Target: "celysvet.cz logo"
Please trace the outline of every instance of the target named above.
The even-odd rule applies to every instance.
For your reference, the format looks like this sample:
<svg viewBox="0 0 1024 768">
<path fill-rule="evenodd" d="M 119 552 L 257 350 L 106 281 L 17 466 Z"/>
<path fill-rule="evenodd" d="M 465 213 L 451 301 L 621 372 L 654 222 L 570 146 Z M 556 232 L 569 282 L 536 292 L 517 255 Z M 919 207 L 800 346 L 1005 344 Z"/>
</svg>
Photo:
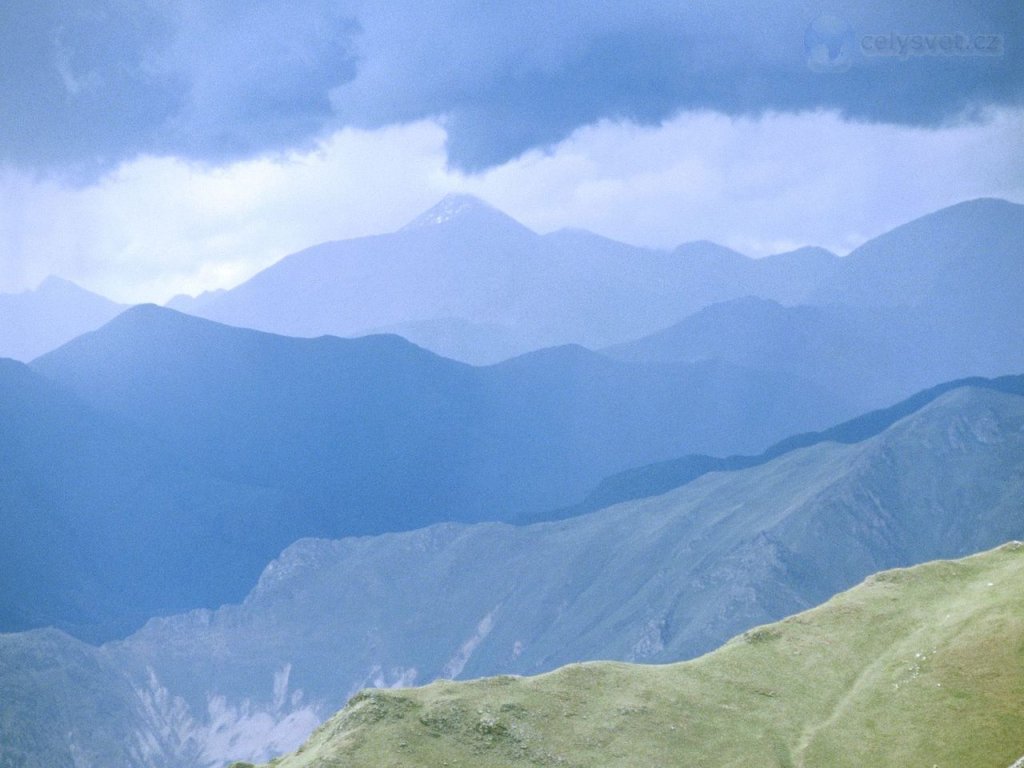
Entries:
<svg viewBox="0 0 1024 768">
<path fill-rule="evenodd" d="M 860 51 L 866 56 L 893 56 L 903 58 L 919 56 L 998 56 L 1003 54 L 1003 37 L 997 34 L 968 34 L 958 32 L 938 34 L 904 34 L 894 33 L 859 36 Z"/>
<path fill-rule="evenodd" d="M 884 57 L 900 60 L 930 56 L 1002 56 L 1004 52 L 1004 37 L 996 33 L 968 33 L 963 31 L 906 33 L 892 31 L 863 33 L 854 30 L 848 22 L 840 17 L 822 14 L 809 24 L 804 34 L 804 43 L 807 67 L 816 73 L 841 73 L 847 71 L 860 59 Z"/>
</svg>

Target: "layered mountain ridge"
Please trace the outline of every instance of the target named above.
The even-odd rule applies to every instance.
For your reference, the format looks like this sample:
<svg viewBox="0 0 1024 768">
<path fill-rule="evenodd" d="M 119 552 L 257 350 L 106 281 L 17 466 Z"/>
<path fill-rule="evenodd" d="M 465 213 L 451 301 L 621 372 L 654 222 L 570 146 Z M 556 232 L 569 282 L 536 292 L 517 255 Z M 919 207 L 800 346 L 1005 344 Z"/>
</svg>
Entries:
<svg viewBox="0 0 1024 768">
<path fill-rule="evenodd" d="M 124 765 L 128 768 L 221 768 L 228 759 L 264 760 L 292 749 L 357 690 L 497 674 L 535 674 L 585 659 L 670 663 L 709 651 L 735 634 L 817 604 L 878 570 L 967 554 L 1024 536 L 1024 326 L 1024 206 L 993 200 L 963 202 L 883 234 L 842 258 L 812 247 L 755 261 L 712 242 L 688 243 L 671 252 L 634 248 L 579 230 L 539 235 L 476 199 L 454 196 L 395 233 L 317 246 L 284 259 L 237 288 L 172 302 L 194 316 L 150 305 L 131 308 L 28 364 L 0 359 L 0 501 L 6 534 L 0 546 L 0 631 L 55 625 L 99 647 L 50 628 L 0 636 L 0 768 Z M 795 738 L 775 743 L 779 764 L 838 764 L 825 723 L 803 718 Z M 81 290 L 54 280 L 25 297 L 35 312 L 49 294 L 78 312 Z M 532 758 L 563 754 L 557 740 Z M 337 726 L 348 734 L 366 708 Z"/>
<path fill-rule="evenodd" d="M 468 196 L 451 196 L 395 233 L 322 244 L 288 256 L 234 289 L 193 302 L 178 298 L 173 307 L 228 324 L 296 336 L 347 335 L 395 332 L 438 353 L 475 363 L 491 363 L 536 349 L 570 343 L 593 347 L 627 340 L 661 328 L 714 301 L 755 293 L 787 301 L 799 300 L 831 273 L 837 257 L 820 250 L 755 261 L 713 243 L 695 242 L 669 252 L 631 246 L 574 229 L 540 236 L 482 201 Z"/>
<path fill-rule="evenodd" d="M 506 673 L 533 674 L 586 658 L 658 662 L 691 658 L 752 627 L 813 606 L 880 569 L 963 555 L 1024 536 L 1024 396 L 963 386 L 948 391 L 872 437 L 850 444 L 824 442 L 788 452 L 765 464 L 739 471 L 709 474 L 665 495 L 626 503 L 564 521 L 521 527 L 492 523 L 469 525 L 444 524 L 413 532 L 331 541 L 297 541 L 265 570 L 257 586 L 242 604 L 150 621 L 139 633 L 97 650 L 72 644 L 79 656 L 62 664 L 65 670 L 119 670 L 101 689 L 133 691 L 117 705 L 126 713 L 114 744 L 150 743 L 146 759 L 128 756 L 122 762 L 131 766 L 219 766 L 226 758 L 263 759 L 298 745 L 312 727 L 359 689 Z M 54 766 L 70 765 L 66 732 L 78 733 L 74 749 L 94 755 L 98 743 L 74 706 L 66 706 L 58 723 L 46 721 L 47 737 L 23 719 L 8 723 L 10 730 L 34 735 Z M 35 662 L 0 678 L 0 691 L 52 685 Z M 9 636 L 25 655 L 34 647 L 28 636 Z"/>
<path fill-rule="evenodd" d="M 119 616 L 93 609 L 102 623 L 182 609 L 187 594 L 196 608 L 239 599 L 265 563 L 298 538 L 378 533 L 416 528 L 438 521 L 512 520 L 574 502 L 606 475 L 694 450 L 717 453 L 757 450 L 795 430 L 822 427 L 849 411 L 817 387 L 716 362 L 658 365 L 619 362 L 579 347 L 562 346 L 480 369 L 441 358 L 398 337 L 295 339 L 230 327 L 153 306 L 140 306 L 32 363 L 32 374 L 97 418 L 117 423 L 124 458 L 92 463 L 84 474 L 61 463 L 39 466 L 38 491 L 12 490 L 6 502 L 13 509 L 31 509 L 42 495 L 48 515 L 68 517 L 89 534 L 93 557 L 78 559 L 73 540 L 51 542 L 53 556 L 82 564 L 46 573 L 60 594 L 74 594 L 79 583 L 95 584 L 112 598 L 102 603 Z M 36 618 L 82 634 L 57 602 L 11 589 L 10 598 L 55 611 Z M 53 419 L 50 404 L 40 401 L 21 411 L 23 433 Z M 141 602 L 123 599 L 144 571 L 151 595 Z M 69 440 L 53 435 L 54 446 L 39 438 L 34 454 L 44 454 Z M 26 511 L 27 528 L 17 538 L 48 537 L 46 525 L 33 530 Z M 100 532 L 109 524 L 116 533 L 106 554 Z M 122 538 L 138 568 L 122 567 Z M 41 576 L 26 563 L 20 570 L 30 583 Z M 21 432 L 11 430 L 5 440 L 16 445 Z M 103 446 L 102 431 L 90 438 Z"/>
<path fill-rule="evenodd" d="M 476 363 L 490 363 L 534 349 L 568 343 L 599 347 L 622 344 L 659 331 L 712 304 L 753 296 L 783 304 L 858 308 L 869 335 L 856 342 L 869 348 L 881 333 L 899 346 L 892 355 L 912 348 L 917 336 L 939 323 L 928 342 L 948 335 L 964 353 L 973 345 L 980 353 L 961 370 L 943 372 L 945 377 L 1008 373 L 1018 368 L 991 369 L 992 357 L 1020 352 L 996 332 L 1013 323 L 1014 309 L 1024 297 L 1019 233 L 1024 226 L 1024 206 L 993 199 L 970 200 L 925 216 L 866 242 L 842 259 L 818 247 L 753 260 L 720 245 L 700 241 L 682 245 L 670 252 L 633 247 L 575 229 L 540 236 L 480 200 L 466 196 L 449 197 L 396 233 L 322 244 L 287 257 L 236 288 L 192 302 L 180 298 L 173 307 L 234 325 L 299 336 L 358 335 L 370 332 L 395 332 L 443 355 Z M 897 318 L 910 307 L 916 311 L 907 329 L 893 329 L 871 312 L 879 310 Z M 913 382 L 916 387 L 937 383 L 940 379 Z"/>
</svg>

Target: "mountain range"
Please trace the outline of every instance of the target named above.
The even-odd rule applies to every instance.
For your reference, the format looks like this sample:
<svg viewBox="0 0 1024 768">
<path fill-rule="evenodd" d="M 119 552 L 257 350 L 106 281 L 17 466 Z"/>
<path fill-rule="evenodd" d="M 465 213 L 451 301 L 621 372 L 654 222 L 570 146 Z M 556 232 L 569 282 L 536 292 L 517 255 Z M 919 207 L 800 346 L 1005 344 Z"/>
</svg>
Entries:
<svg viewBox="0 0 1024 768">
<path fill-rule="evenodd" d="M 396 233 L 322 244 L 287 257 L 236 288 L 172 303 L 172 307 L 222 322 L 296 336 L 348 335 L 392 331 L 443 355 L 475 363 L 488 363 L 543 347 L 574 343 L 594 348 L 623 344 L 662 330 L 713 304 L 753 296 L 788 307 L 817 307 L 768 317 L 769 327 L 752 338 L 770 342 L 759 351 L 784 365 L 794 352 L 800 353 L 797 366 L 828 362 L 822 377 L 847 375 L 867 359 L 886 370 L 876 375 L 883 382 L 891 368 L 910 389 L 882 391 L 869 407 L 958 376 L 1006 374 L 1020 369 L 1021 348 L 1006 331 L 1024 331 L 1016 310 L 1024 301 L 1020 231 L 1024 230 L 1024 206 L 993 199 L 972 200 L 932 213 L 870 240 L 841 259 L 819 247 L 754 260 L 711 242 L 693 242 L 669 251 L 636 248 L 573 229 L 540 236 L 474 197 L 449 197 Z M 674 330 L 684 341 L 673 357 L 721 351 L 752 322 L 761 322 L 767 308 L 742 303 Z M 716 322 L 728 336 L 709 349 L 708 335 Z M 797 338 L 776 336 L 787 325 L 795 327 Z"/>
<path fill-rule="evenodd" d="M 170 307 L 225 323 L 294 336 L 349 336 L 391 331 L 446 356 L 475 363 L 491 363 L 533 350 L 572 343 L 595 347 L 626 341 L 666 326 L 711 303 L 752 293 L 790 303 L 803 299 L 834 272 L 838 258 L 822 249 L 809 248 L 757 261 L 710 242 L 694 242 L 670 252 L 630 246 L 575 229 L 540 236 L 482 201 L 468 196 L 450 196 L 397 232 L 318 245 L 285 258 L 234 289 L 192 299 L 177 297 Z"/>
<path fill-rule="evenodd" d="M 627 264 L 690 307 L 751 289 L 788 301 L 843 301 L 839 304 L 790 306 L 753 296 L 721 300 L 650 336 L 591 352 L 571 345 L 534 352 L 492 366 L 474 367 L 444 359 L 395 336 L 295 339 L 226 326 L 151 306 L 138 306 L 32 362 L 31 371 L 5 364 L 4 483 L 0 490 L 10 523 L 0 604 L 0 629 L 19 630 L 52 624 L 92 641 L 117 637 L 155 615 L 238 600 L 268 561 L 295 539 L 408 530 L 439 521 L 534 521 L 592 510 L 608 503 L 663 492 L 707 469 L 744 467 L 775 441 L 901 399 L 916 390 L 975 372 L 994 376 L 1024 369 L 1018 307 L 1024 304 L 1019 239 L 1022 206 L 982 199 L 939 211 L 875 239 L 840 261 L 813 249 L 758 261 L 703 242 L 668 255 L 631 250 L 580 231 L 540 237 L 478 200 L 451 197 L 397 234 L 315 249 L 323 278 L 338 286 L 339 265 L 358 262 L 387 283 L 405 274 L 372 269 L 362 250 L 371 241 L 386 260 L 391 253 L 432 253 L 451 269 L 494 246 L 507 264 L 530 265 L 494 244 L 515 243 L 536 255 L 538 241 L 601 244 L 608 285 L 635 285 L 613 276 Z M 36 308 L 66 304 L 71 319 L 98 303 L 105 313 L 120 309 L 59 280 L 48 280 L 33 295 Z M 270 269 L 257 282 L 290 307 L 299 298 Z M 480 306 L 489 306 L 486 281 L 463 286 Z M 309 277 L 306 255 L 298 254 L 279 266 Z M 659 272 L 670 263 L 687 275 L 685 291 Z M 866 299 L 874 283 L 880 286 L 877 302 Z M 210 307 L 233 292 L 205 297 Z M 565 264 L 587 258 L 580 249 Z"/>
<path fill-rule="evenodd" d="M 897 228 L 857 248 L 839 261 L 834 274 L 807 297 L 805 304 L 789 306 L 753 296 L 716 303 L 659 332 L 603 350 L 612 357 L 629 361 L 690 362 L 712 359 L 801 378 L 826 387 L 859 410 L 874 408 L 943 381 L 972 375 L 993 376 L 1024 370 L 1024 328 L 1019 307 L 1024 306 L 1024 207 L 997 200 L 977 200 L 947 208 Z"/>
<path fill-rule="evenodd" d="M 757 260 L 705 241 L 666 251 L 636 248 L 573 229 L 540 236 L 477 199 L 452 196 L 398 232 L 318 246 L 290 256 L 234 289 L 174 301 L 125 309 L 54 278 L 33 292 L 0 298 L 0 350 L 23 360 L 0 359 L 0 515 L 0 767 L 221 768 L 229 759 L 265 760 L 295 747 L 358 690 L 498 674 L 538 674 L 589 658 L 662 664 L 692 658 L 753 627 L 812 607 L 881 569 L 970 554 L 1024 536 L 1024 267 L 1024 205 L 978 199 L 935 212 L 873 239 L 841 258 L 814 247 Z M 861 690 L 896 671 L 819 656 L 844 684 L 818 686 L 785 715 L 791 729 L 761 750 L 784 766 L 878 761 L 862 743 L 829 742 Z M 403 699 L 363 695 L 310 744 L 308 758 L 336 748 L 331 733 L 365 742 L 394 762 L 396 743 L 422 748 L 415 732 L 363 729 L 388 702 L 423 713 L 440 745 L 470 727 L 464 719 L 440 722 L 433 691 Z M 557 729 L 521 747 L 535 763 L 569 757 Z M 511 743 L 474 719 L 479 755 L 501 756 Z M 602 666 L 593 685 L 615 676 L 628 689 L 645 673 Z M 939 751 L 942 763 L 970 764 L 972 754 Z M 533 728 L 511 709 L 502 727 Z M 606 699 L 596 698 L 592 716 L 607 725 Z M 755 646 L 776 628 L 729 645 Z M 933 753 L 890 750 L 914 763 Z M 854 644 L 886 641 L 873 628 Z M 950 606 L 972 602 L 948 592 Z M 898 660 L 883 643 L 876 656 Z"/>
<path fill-rule="evenodd" d="M 933 398 L 874 435 L 846 444 L 826 441 L 791 450 L 755 467 L 707 474 L 661 496 L 627 502 L 591 514 L 523 527 L 497 523 L 443 524 L 416 531 L 358 538 L 298 541 L 268 566 L 243 603 L 155 620 L 124 640 L 93 648 L 52 630 L 3 637 L 0 658 L 20 660 L 5 665 L 0 691 L 3 700 L 38 701 L 48 715 L 11 709 L 3 727 L 30 743 L 44 765 L 73 765 L 71 754 L 100 755 L 129 766 L 220 766 L 225 759 L 265 759 L 299 744 L 317 723 L 360 689 L 498 674 L 533 674 L 589 658 L 663 663 L 693 657 L 752 627 L 811 607 L 879 570 L 975 552 L 1024 535 L 1024 396 L 962 385 Z M 105 727 L 95 729 L 82 702 L 95 689 L 107 696 Z M 29 753 L 4 745 L 0 763 Z"/>
<path fill-rule="evenodd" d="M 9 405 L 6 475 L 22 479 L 6 488 L 3 504 L 18 513 L 5 573 L 17 574 L 26 587 L 3 590 L 8 630 L 53 624 L 90 639 L 108 639 L 145 617 L 240 599 L 266 563 L 297 538 L 405 531 L 439 521 L 511 520 L 574 503 L 606 475 L 692 451 L 723 453 L 757 450 L 793 431 L 821 427 L 847 412 L 815 385 L 715 362 L 655 364 L 620 362 L 579 347 L 554 348 L 480 369 L 439 357 L 397 337 L 293 339 L 219 324 L 149 305 L 136 307 L 25 367 L 11 362 L 6 373 L 31 395 Z M 82 419 L 91 425 L 69 434 Z M 91 611 L 95 627 L 82 624 Z"/>
<path fill-rule="evenodd" d="M 173 298 L 168 307 L 232 325 L 303 337 L 396 333 L 443 356 L 481 365 L 547 347 L 575 343 L 592 348 L 617 347 L 616 354 L 633 359 L 732 359 L 746 365 L 768 361 L 778 370 L 818 371 L 818 379 L 844 384 L 870 363 L 860 407 L 871 408 L 943 380 L 972 375 L 1000 375 L 1021 369 L 1019 306 L 1024 302 L 1020 233 L 1024 228 L 1024 206 L 993 199 L 970 200 L 929 214 L 868 241 L 843 258 L 812 246 L 756 260 L 714 243 L 693 241 L 670 251 L 634 247 L 576 229 L 539 235 L 475 197 L 450 196 L 397 232 L 318 245 L 286 257 L 235 288 Z M 27 361 L 103 324 L 125 308 L 54 277 L 34 291 L 0 296 L 0 355 Z"/>
</svg>

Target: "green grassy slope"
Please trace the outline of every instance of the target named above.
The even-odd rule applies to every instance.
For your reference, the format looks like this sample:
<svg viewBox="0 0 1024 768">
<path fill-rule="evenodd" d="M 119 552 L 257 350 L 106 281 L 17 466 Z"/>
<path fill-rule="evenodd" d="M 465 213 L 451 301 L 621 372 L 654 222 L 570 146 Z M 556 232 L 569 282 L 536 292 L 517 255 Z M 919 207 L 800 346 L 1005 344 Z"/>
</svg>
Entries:
<svg viewBox="0 0 1024 768">
<path fill-rule="evenodd" d="M 659 667 L 608 663 L 573 664 L 546 675 L 529 678 L 498 677 L 466 683 L 436 683 L 420 689 L 364 692 L 316 732 L 302 749 L 271 764 L 283 768 L 454 766 L 732 766 L 917 766 L 1006 768 L 1024 753 L 1024 732 L 1020 727 L 1024 703 L 1024 544 L 1012 543 L 979 556 L 884 572 L 813 610 L 750 631 L 696 661 Z"/>
</svg>

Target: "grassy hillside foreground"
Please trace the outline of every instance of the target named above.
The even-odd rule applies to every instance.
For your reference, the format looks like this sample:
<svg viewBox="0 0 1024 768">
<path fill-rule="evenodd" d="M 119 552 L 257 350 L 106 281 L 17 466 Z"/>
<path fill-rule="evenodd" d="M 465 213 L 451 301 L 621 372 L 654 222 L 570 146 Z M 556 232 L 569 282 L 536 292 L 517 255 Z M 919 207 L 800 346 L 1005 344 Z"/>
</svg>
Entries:
<svg viewBox="0 0 1024 768">
<path fill-rule="evenodd" d="M 1007 768 L 1024 754 L 1024 544 L 1013 542 L 978 556 L 883 572 L 815 609 L 745 633 L 714 652 L 691 662 L 662 666 L 593 663 L 573 665 L 534 678 L 498 677 L 469 682 L 438 682 L 420 689 L 364 691 L 318 730 L 300 750 L 271 763 L 279 768 L 409 768 L 413 766 L 480 768 L 495 766 L 784 766 L 922 766 L 926 768 Z"/>
</svg>

